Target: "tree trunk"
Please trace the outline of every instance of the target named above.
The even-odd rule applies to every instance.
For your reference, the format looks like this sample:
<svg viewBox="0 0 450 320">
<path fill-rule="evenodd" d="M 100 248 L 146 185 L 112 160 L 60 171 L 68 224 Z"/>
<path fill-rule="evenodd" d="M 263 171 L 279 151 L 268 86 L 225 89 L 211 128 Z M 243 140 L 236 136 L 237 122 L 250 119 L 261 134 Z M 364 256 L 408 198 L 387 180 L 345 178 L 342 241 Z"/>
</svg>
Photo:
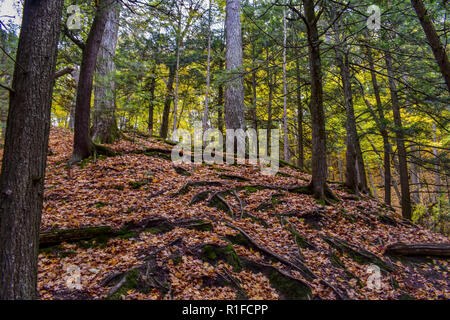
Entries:
<svg viewBox="0 0 450 320">
<path fill-rule="evenodd" d="M 304 169 L 304 163 L 303 130 L 303 110 L 302 103 L 301 86 L 301 82 L 299 62 L 299 57 L 297 57 L 296 62 L 296 66 L 297 96 L 297 132 L 298 140 L 297 144 L 298 152 L 298 160 L 297 164 L 300 169 Z"/>
<path fill-rule="evenodd" d="M 120 8 L 120 4 L 116 2 L 109 9 L 108 18 L 103 35 L 102 40 L 97 59 L 96 71 L 96 83 L 94 87 L 94 121 L 92 129 L 92 139 L 101 143 L 113 143 L 118 136 L 118 130 L 115 115 L 116 104 L 115 97 L 115 65 L 114 61 L 118 36 Z"/>
<path fill-rule="evenodd" d="M 438 152 L 436 147 L 433 147 L 433 154 L 435 158 L 436 163 L 435 168 L 435 193 L 436 191 L 435 198 L 435 202 L 439 204 L 441 193 L 441 186 L 440 188 L 441 181 L 440 174 L 440 170 L 438 162 Z M 436 123 L 434 121 L 433 123 L 433 140 L 434 144 L 438 144 Z"/>
<path fill-rule="evenodd" d="M 284 144 L 284 161 L 289 162 L 290 157 L 289 152 L 288 132 L 287 117 L 287 91 L 286 68 L 286 52 L 287 36 L 286 17 L 286 13 L 284 8 L 283 10 L 283 121 L 284 141 L 283 146 Z"/>
<path fill-rule="evenodd" d="M 209 0 L 208 21 L 208 38 L 207 67 L 206 82 L 205 97 L 205 101 L 204 112 L 202 122 L 203 131 L 207 131 L 208 118 L 209 114 L 208 105 L 209 100 L 210 80 L 210 70 L 211 48 L 211 9 L 212 11 L 211 4 L 211 0 Z"/>
<path fill-rule="evenodd" d="M 369 63 L 371 74 L 372 83 L 376 100 L 379 120 L 379 126 L 380 132 L 382 136 L 383 142 L 384 164 L 384 176 L 383 174 L 385 188 L 384 201 L 386 205 L 391 205 L 391 177 L 390 158 L 390 154 L 389 152 L 390 146 L 388 134 L 386 127 L 386 121 L 384 115 L 383 108 L 381 100 L 380 91 L 377 80 L 373 58 L 370 47 L 367 47 L 367 55 Z"/>
<path fill-rule="evenodd" d="M 0 185 L 0 299 L 37 299 L 37 271 L 39 236 L 43 198 L 45 173 L 50 125 L 50 118 L 57 50 L 63 4 L 62 0 L 27 0 L 24 5 L 22 25 L 19 40 L 12 86 L 14 92 L 10 93 L 10 100 Z"/>
<path fill-rule="evenodd" d="M 72 157 L 69 161 L 70 165 L 90 156 L 95 148 L 89 135 L 90 121 L 90 106 L 93 84 L 93 78 L 97 61 L 97 57 L 108 17 L 108 14 L 114 0 L 99 0 L 99 4 L 97 8 L 95 17 L 88 36 L 82 55 L 82 60 L 80 68 L 79 82 L 77 90 L 76 104 L 75 121 L 74 145 Z"/>
<path fill-rule="evenodd" d="M 402 216 L 406 219 L 411 219 L 412 213 L 410 194 L 409 180 L 408 176 L 407 157 L 404 141 L 404 136 L 400 112 L 399 100 L 398 100 L 396 84 L 394 78 L 392 63 L 392 59 L 389 51 L 386 51 L 385 57 L 389 80 L 389 85 L 390 89 L 395 129 L 397 143 L 397 147 L 399 163 L 399 168 L 401 191 L 401 196 Z"/>
<path fill-rule="evenodd" d="M 180 14 L 180 18 L 178 28 L 178 32 L 180 33 L 177 37 L 176 59 L 176 63 L 175 82 L 175 89 L 173 98 L 174 100 L 174 109 L 173 114 L 174 112 L 173 123 L 173 131 L 175 131 L 177 127 L 177 122 L 178 102 L 178 98 L 179 76 L 180 63 L 181 47 L 182 43 L 181 26 L 181 20 L 182 18 Z"/>
<path fill-rule="evenodd" d="M 350 74 L 347 55 L 345 58 L 345 63 L 341 50 L 345 51 L 345 47 L 339 46 L 340 40 L 338 28 L 335 23 L 336 44 L 335 51 L 337 64 L 340 70 L 340 74 L 343 87 L 344 97 L 344 101 L 346 109 L 346 166 L 345 183 L 346 187 L 354 192 L 358 193 L 357 155 L 356 146 L 358 138 L 357 137 L 356 125 L 354 112 Z"/>
<path fill-rule="evenodd" d="M 171 63 L 168 67 L 169 67 L 169 76 L 166 89 L 166 96 L 164 105 L 163 114 L 160 130 L 160 137 L 166 140 L 168 133 L 169 120 L 171 101 L 172 103 L 173 97 L 173 87 L 175 75 L 176 67 L 175 65 Z"/>
<path fill-rule="evenodd" d="M 224 129 L 223 108 L 224 106 L 224 87 L 223 85 L 219 85 L 218 90 L 218 125 L 218 129 L 223 135 Z"/>
<path fill-rule="evenodd" d="M 115 115 L 116 104 L 115 99 L 115 80 L 114 82 L 115 66 L 114 59 L 118 37 L 120 6 L 116 1 L 109 9 L 107 22 L 98 54 L 96 68 L 96 83 L 94 86 L 94 107 L 95 107 L 92 131 L 92 139 L 101 143 L 111 143 L 118 137 L 118 130 Z"/>
<path fill-rule="evenodd" d="M 312 134 L 312 176 L 311 187 L 316 198 L 324 198 L 327 187 L 326 185 L 327 173 L 325 118 L 323 103 L 322 70 L 320 52 L 320 43 L 317 25 L 316 15 L 314 9 L 314 0 L 303 0 L 308 33 L 307 33 L 309 52 L 311 87 L 310 110 L 311 114 Z"/>
<path fill-rule="evenodd" d="M 226 0 L 226 70 L 233 73 L 227 81 L 225 89 L 225 123 L 226 129 L 245 129 L 244 102 L 244 93 L 242 69 L 243 59 L 240 12 L 240 0 Z"/>
<path fill-rule="evenodd" d="M 444 48 L 441 42 L 430 17 L 427 12 L 422 0 L 411 0 L 412 5 L 414 8 L 422 26 L 427 38 L 429 44 L 432 50 L 438 65 L 445 81 L 448 89 L 450 92 L 450 63 L 448 57 Z"/>
<path fill-rule="evenodd" d="M 148 131 L 151 137 L 153 135 L 154 123 L 153 116 L 154 118 L 154 103 L 155 99 L 156 79 L 156 62 L 152 70 L 152 73 L 150 81 L 149 90 L 150 95 L 149 100 L 149 104 L 148 125 Z"/>
</svg>

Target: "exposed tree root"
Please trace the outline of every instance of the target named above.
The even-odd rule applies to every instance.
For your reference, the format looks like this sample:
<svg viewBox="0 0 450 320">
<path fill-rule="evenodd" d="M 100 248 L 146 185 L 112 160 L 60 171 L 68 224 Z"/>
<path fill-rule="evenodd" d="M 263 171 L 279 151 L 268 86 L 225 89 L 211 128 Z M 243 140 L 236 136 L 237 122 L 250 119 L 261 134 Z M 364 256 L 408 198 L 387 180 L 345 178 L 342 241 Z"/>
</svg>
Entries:
<svg viewBox="0 0 450 320">
<path fill-rule="evenodd" d="M 189 192 L 190 187 L 195 187 L 214 186 L 222 186 L 223 184 L 222 182 L 218 181 L 189 181 L 185 183 L 178 191 L 171 195 L 171 197 L 175 197 L 177 196 L 187 194 L 185 193 Z"/>
<path fill-rule="evenodd" d="M 244 182 L 250 181 L 249 179 L 242 176 L 230 174 L 221 174 L 220 173 L 219 178 L 223 179 L 239 181 Z"/>
<path fill-rule="evenodd" d="M 178 166 L 176 166 L 174 165 L 173 167 L 176 173 L 177 173 L 184 176 L 191 176 L 191 173 L 189 171 L 182 167 Z"/>
<path fill-rule="evenodd" d="M 338 250 L 338 251 L 347 253 L 354 261 L 360 264 L 367 264 L 372 263 L 377 265 L 386 272 L 390 272 L 394 271 L 394 266 L 382 260 L 382 259 L 366 250 L 355 245 L 350 244 L 340 239 L 334 237 L 328 236 L 321 236 L 321 238 L 331 246 Z"/>
</svg>

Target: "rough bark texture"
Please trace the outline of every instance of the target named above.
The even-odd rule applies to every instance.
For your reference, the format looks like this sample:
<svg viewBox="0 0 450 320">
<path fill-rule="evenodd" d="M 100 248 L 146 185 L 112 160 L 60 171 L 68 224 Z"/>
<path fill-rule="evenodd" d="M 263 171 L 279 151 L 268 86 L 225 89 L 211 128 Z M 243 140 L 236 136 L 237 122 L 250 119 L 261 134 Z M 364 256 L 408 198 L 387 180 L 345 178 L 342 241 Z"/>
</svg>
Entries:
<svg viewBox="0 0 450 320">
<path fill-rule="evenodd" d="M 286 13 L 283 8 L 283 122 L 284 142 L 283 144 L 284 148 L 283 153 L 284 157 L 284 161 L 289 162 L 290 158 L 289 151 L 288 132 L 287 115 L 287 91 L 286 68 L 286 42 L 287 38 L 286 17 Z"/>
<path fill-rule="evenodd" d="M 93 78 L 97 61 L 97 57 L 108 17 L 108 13 L 112 4 L 113 0 L 101 0 L 97 9 L 96 14 L 88 36 L 86 44 L 83 51 L 76 101 L 76 106 L 74 131 L 74 148 L 72 156 L 68 163 L 72 164 L 90 156 L 94 149 L 94 146 L 89 134 L 90 122 L 90 106 L 93 84 Z"/>
<path fill-rule="evenodd" d="M 390 54 L 387 50 L 385 57 L 389 80 L 389 83 L 395 128 L 397 146 L 399 165 L 401 192 L 401 196 L 402 216 L 406 219 L 411 219 L 412 213 L 409 182 L 407 162 L 407 155 L 404 140 L 404 136 L 400 112 L 400 107 L 398 98 L 396 85 L 393 72 L 392 59 Z"/>
<path fill-rule="evenodd" d="M 16 63 L 12 87 L 16 93 L 11 93 L 0 186 L 0 299 L 33 299 L 37 297 L 37 266 L 39 233 L 43 200 L 44 182 L 50 122 L 51 101 L 55 70 L 58 40 L 60 28 L 63 0 L 27 0 L 24 5 L 23 18 L 16 59 Z"/>
<path fill-rule="evenodd" d="M 170 111 L 171 103 L 173 99 L 173 86 L 175 77 L 176 69 L 176 65 L 172 63 L 168 66 L 169 68 L 169 77 L 167 82 L 166 91 L 166 96 L 164 104 L 163 114 L 162 121 L 160 129 L 160 137 L 164 139 L 166 139 L 168 134 L 169 120 Z"/>
<path fill-rule="evenodd" d="M 151 77 L 149 87 L 149 91 L 150 95 L 149 100 L 149 104 L 148 125 L 148 131 L 151 137 L 153 135 L 154 123 L 153 116 L 154 118 L 154 105 L 155 99 L 156 79 L 156 64 L 155 64 L 152 70 L 152 74 L 149 76 Z"/>
<path fill-rule="evenodd" d="M 206 131 L 208 126 L 209 110 L 209 101 L 210 79 L 210 71 L 211 49 L 211 0 L 209 0 L 208 21 L 208 41 L 207 62 L 206 87 L 205 92 L 205 100 L 204 111 L 202 121 L 202 125 L 203 131 Z"/>
<path fill-rule="evenodd" d="M 95 109 L 94 114 L 94 121 L 92 129 L 92 139 L 97 142 L 102 143 L 112 143 L 118 136 L 118 131 L 115 116 L 116 103 L 115 102 L 115 81 L 114 77 L 115 71 L 115 64 L 114 60 L 118 38 L 120 8 L 119 4 L 115 2 L 109 9 L 108 18 L 103 35 L 101 45 L 98 53 L 96 71 L 96 83 L 94 89 L 94 105 Z"/>
<path fill-rule="evenodd" d="M 240 14 L 240 0 L 226 0 L 226 70 L 232 73 L 226 83 L 225 92 L 225 123 L 226 129 L 245 129 L 244 102 L 244 92 L 242 70 L 243 59 Z"/>
<path fill-rule="evenodd" d="M 303 0 L 308 33 L 307 36 L 308 40 L 310 67 L 311 89 L 310 108 L 312 124 L 312 179 L 311 184 L 314 195 L 319 198 L 325 198 L 327 172 L 326 147 L 325 116 L 323 106 L 323 96 L 322 77 L 319 36 L 317 26 L 316 15 L 314 11 L 314 1 L 310 0 Z"/>
<path fill-rule="evenodd" d="M 298 158 L 297 165 L 300 169 L 304 169 L 304 163 L 303 130 L 303 108 L 302 104 L 301 83 L 300 70 L 299 66 L 300 64 L 298 56 L 296 62 L 296 66 L 297 96 L 297 129 L 298 141 L 297 145 L 298 151 Z"/>
<path fill-rule="evenodd" d="M 410 0 L 413 6 L 419 19 L 425 33 L 429 44 L 432 50 L 441 72 L 443 76 L 447 86 L 447 87 L 450 92 L 450 63 L 448 57 L 444 48 L 440 41 L 439 37 L 435 29 L 430 17 L 427 12 L 422 0 Z"/>
<path fill-rule="evenodd" d="M 380 92 L 376 75 L 374 63 L 372 53 L 369 46 L 367 49 L 367 55 L 371 72 L 371 76 L 374 93 L 376 99 L 378 115 L 379 119 L 379 129 L 382 136 L 383 141 L 384 165 L 384 190 L 385 192 L 384 197 L 384 201 L 387 205 L 391 205 L 391 177 L 390 158 L 390 154 L 389 152 L 390 146 L 388 134 L 386 127 L 386 121 L 384 115 Z"/>
<path fill-rule="evenodd" d="M 344 101 L 346 109 L 346 164 L 345 183 L 346 187 L 354 192 L 358 192 L 357 150 L 356 144 L 359 143 L 358 139 L 354 112 L 352 92 L 348 57 L 345 55 L 345 61 L 341 50 L 345 50 L 345 45 L 339 45 L 340 41 L 339 32 L 337 24 L 335 23 L 334 28 L 336 35 L 336 41 L 338 45 L 335 47 L 336 61 L 340 71 L 340 75 L 342 83 L 344 95 Z"/>
</svg>

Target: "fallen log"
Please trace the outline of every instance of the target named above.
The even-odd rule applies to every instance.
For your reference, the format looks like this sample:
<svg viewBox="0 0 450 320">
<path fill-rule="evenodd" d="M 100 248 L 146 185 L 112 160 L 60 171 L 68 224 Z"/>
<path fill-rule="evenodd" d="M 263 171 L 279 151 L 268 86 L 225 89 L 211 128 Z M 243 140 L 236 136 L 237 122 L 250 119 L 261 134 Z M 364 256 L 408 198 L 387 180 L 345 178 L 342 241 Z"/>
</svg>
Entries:
<svg viewBox="0 0 450 320">
<path fill-rule="evenodd" d="M 76 242 L 97 239 L 107 239 L 120 236 L 123 237 L 129 235 L 134 236 L 141 232 L 150 232 L 156 234 L 166 233 L 177 227 L 202 231 L 209 231 L 213 228 L 211 222 L 198 219 L 184 219 L 173 222 L 167 218 L 161 217 L 151 217 L 137 222 L 131 222 L 125 225 L 121 229 L 116 230 L 108 226 L 103 226 L 87 227 L 72 229 L 60 229 L 41 232 L 40 237 L 40 247 L 42 248 L 57 245 L 63 242 Z"/>
<path fill-rule="evenodd" d="M 39 240 L 40 247 L 45 247 L 54 245 L 58 244 L 62 242 L 73 242 L 85 240 L 89 240 L 95 238 L 105 236 L 113 236 L 116 232 L 114 229 L 108 226 L 99 226 L 97 227 L 89 227 L 74 229 L 61 229 L 41 232 Z"/>
<path fill-rule="evenodd" d="M 408 256 L 433 256 L 450 257 L 450 243 L 411 243 L 407 244 L 405 243 L 399 242 L 387 246 L 384 252 L 385 255 Z"/>
</svg>

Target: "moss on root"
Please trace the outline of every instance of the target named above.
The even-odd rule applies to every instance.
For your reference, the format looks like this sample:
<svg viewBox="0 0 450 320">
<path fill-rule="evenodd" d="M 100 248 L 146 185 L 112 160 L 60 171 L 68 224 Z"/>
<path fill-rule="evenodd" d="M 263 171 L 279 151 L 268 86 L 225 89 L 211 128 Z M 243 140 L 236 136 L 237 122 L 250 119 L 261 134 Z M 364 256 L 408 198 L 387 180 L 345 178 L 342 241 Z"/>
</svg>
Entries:
<svg viewBox="0 0 450 320">
<path fill-rule="evenodd" d="M 220 260 L 227 262 L 231 267 L 232 265 L 234 272 L 238 272 L 242 270 L 242 267 L 240 259 L 231 243 L 226 245 L 227 246 L 222 246 L 214 244 L 209 244 L 202 247 L 202 256 L 203 260 L 213 263 L 215 263 Z"/>
</svg>

